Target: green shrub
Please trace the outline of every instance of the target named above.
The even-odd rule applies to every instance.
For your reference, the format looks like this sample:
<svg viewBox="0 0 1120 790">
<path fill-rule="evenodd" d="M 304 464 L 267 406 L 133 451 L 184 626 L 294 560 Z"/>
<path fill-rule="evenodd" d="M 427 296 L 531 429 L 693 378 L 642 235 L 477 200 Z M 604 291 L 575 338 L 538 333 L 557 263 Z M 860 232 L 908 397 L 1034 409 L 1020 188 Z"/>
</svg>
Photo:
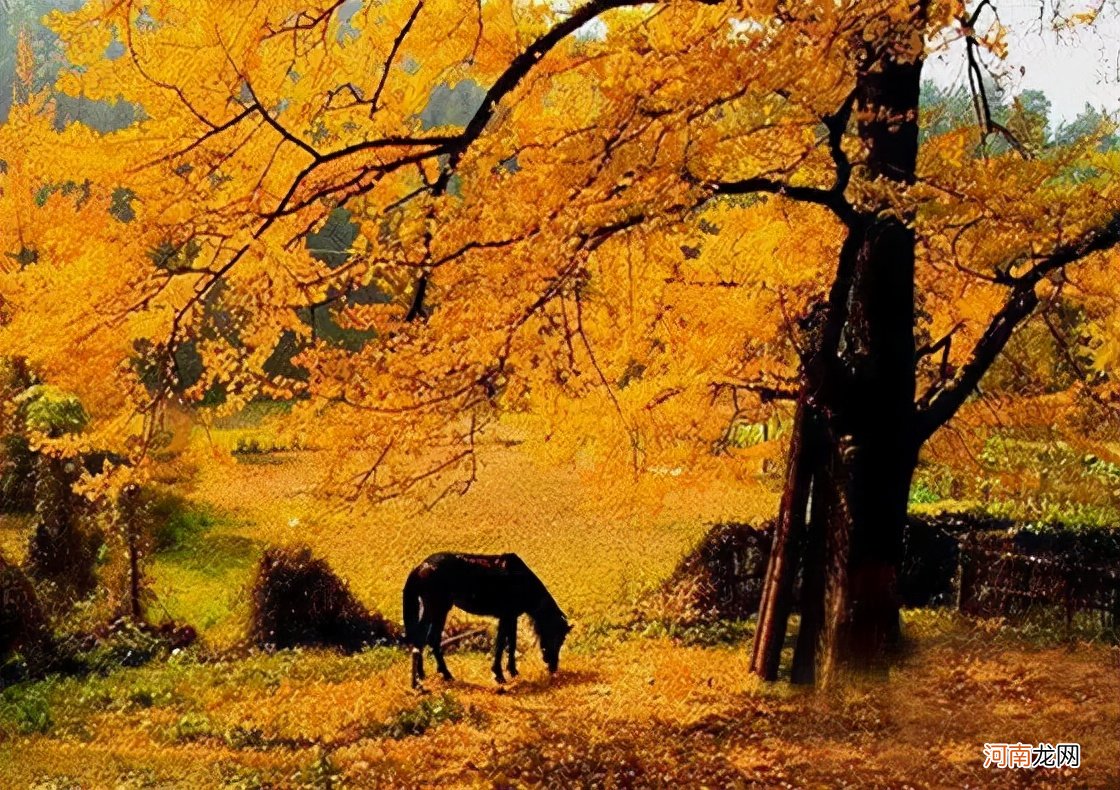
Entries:
<svg viewBox="0 0 1120 790">
<path fill-rule="evenodd" d="M 5 691 L 0 698 L 0 728 L 20 734 L 40 734 L 48 732 L 53 724 L 48 690 L 38 685 L 12 687 Z"/>
<path fill-rule="evenodd" d="M 909 500 L 911 504 L 931 504 L 940 501 L 943 498 L 927 486 L 924 482 L 916 480 L 911 488 Z"/>
<path fill-rule="evenodd" d="M 909 500 L 911 504 L 931 504 L 945 500 L 955 498 L 955 480 L 952 472 L 947 467 L 937 464 L 921 465 L 915 472 L 911 488 Z"/>
<path fill-rule="evenodd" d="M 237 444 L 233 451 L 234 454 L 260 454 L 267 451 L 258 440 L 254 438 L 248 438 L 242 437 L 237 440 Z"/>
<path fill-rule="evenodd" d="M 215 735 L 215 731 L 209 718 L 202 713 L 188 713 L 181 717 L 172 728 L 170 735 L 172 741 L 183 743 L 207 739 Z"/>
<path fill-rule="evenodd" d="M 147 687 L 142 687 L 130 691 L 127 696 L 127 703 L 129 707 L 140 708 L 149 708 L 165 706 L 173 703 L 173 695 L 168 689 L 154 689 Z"/>
<path fill-rule="evenodd" d="M 0 512 L 25 513 L 34 511 L 34 456 L 27 437 L 17 434 L 8 434 L 0 438 Z"/>
<path fill-rule="evenodd" d="M 331 759 L 329 753 L 321 752 L 317 758 L 302 769 L 297 778 L 297 786 L 301 788 L 309 788 L 329 790 L 337 785 L 342 773 Z"/>
<path fill-rule="evenodd" d="M 260 772 L 241 766 L 223 767 L 223 774 L 222 787 L 232 790 L 262 790 L 273 785 L 266 783 Z"/>
<path fill-rule="evenodd" d="M 122 620 L 117 623 L 113 631 L 98 641 L 95 647 L 81 656 L 83 663 L 90 669 L 97 672 L 109 672 L 120 667 L 138 667 L 158 658 L 166 658 L 172 649 L 170 639 L 165 635 L 138 627 L 129 620 Z"/>
<path fill-rule="evenodd" d="M 465 712 L 463 706 L 450 694 L 445 692 L 437 697 L 424 699 L 415 707 L 403 710 L 387 723 L 375 727 L 368 733 L 372 737 L 386 737 L 398 740 L 423 734 L 433 727 L 443 722 L 459 722 L 464 718 Z"/>
<path fill-rule="evenodd" d="M 35 385 L 19 396 L 20 402 L 24 404 L 26 425 L 31 429 L 53 437 L 85 430 L 89 417 L 77 396 L 47 385 Z"/>
</svg>

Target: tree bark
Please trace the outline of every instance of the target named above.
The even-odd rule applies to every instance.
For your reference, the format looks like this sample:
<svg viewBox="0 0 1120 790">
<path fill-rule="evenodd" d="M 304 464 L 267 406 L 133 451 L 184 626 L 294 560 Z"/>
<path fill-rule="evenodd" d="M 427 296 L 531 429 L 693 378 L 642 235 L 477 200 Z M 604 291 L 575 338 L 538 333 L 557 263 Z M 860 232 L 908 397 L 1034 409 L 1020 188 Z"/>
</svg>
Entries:
<svg viewBox="0 0 1120 790">
<path fill-rule="evenodd" d="M 837 493 L 825 475 L 819 473 L 815 479 L 808 525 L 805 534 L 803 554 L 800 621 L 793 657 L 791 681 L 796 684 L 808 685 L 815 682 L 818 648 L 825 615 L 826 545 L 829 533 L 828 526 L 831 515 L 837 504 Z M 824 466 L 831 461 L 826 457 L 819 472 L 825 471 Z"/>
<path fill-rule="evenodd" d="M 141 579 L 138 537 L 130 524 L 127 536 L 129 568 L 129 615 L 133 621 L 138 623 L 143 620 L 143 615 L 141 599 Z"/>
<path fill-rule="evenodd" d="M 799 682 L 827 679 L 842 669 L 879 667 L 901 638 L 897 578 L 910 485 L 920 444 L 915 418 L 916 354 L 914 335 L 914 285 L 915 239 L 912 216 L 884 202 L 853 212 L 827 307 L 825 328 L 806 370 L 782 503 L 754 648 L 752 670 L 768 681 L 775 678 L 788 618 L 790 594 L 799 566 L 802 574 L 802 625 L 795 651 L 793 677 Z M 923 53 L 908 50 L 925 21 L 925 0 L 916 0 L 909 19 L 897 22 L 891 33 L 864 45 L 858 64 L 855 92 L 856 130 L 865 152 L 865 177 L 895 191 L 915 182 L 918 147 L 918 106 Z M 812 514 L 805 514 L 812 490 Z"/>
<path fill-rule="evenodd" d="M 901 640 L 897 580 L 911 479 L 916 464 L 918 444 L 915 440 L 916 352 L 914 333 L 915 234 L 912 215 L 883 204 L 873 215 L 865 214 L 839 353 L 846 379 L 831 406 L 832 451 L 828 477 L 835 501 L 828 511 L 827 574 L 822 670 L 825 679 L 842 666 L 865 668 L 881 664 L 889 647 Z M 918 147 L 918 110 L 922 64 L 921 52 L 906 54 L 904 43 L 911 31 L 923 29 L 925 6 L 919 1 L 910 20 L 896 34 L 867 51 L 856 84 L 857 131 L 866 151 L 867 176 L 898 188 L 915 182 Z"/>
</svg>

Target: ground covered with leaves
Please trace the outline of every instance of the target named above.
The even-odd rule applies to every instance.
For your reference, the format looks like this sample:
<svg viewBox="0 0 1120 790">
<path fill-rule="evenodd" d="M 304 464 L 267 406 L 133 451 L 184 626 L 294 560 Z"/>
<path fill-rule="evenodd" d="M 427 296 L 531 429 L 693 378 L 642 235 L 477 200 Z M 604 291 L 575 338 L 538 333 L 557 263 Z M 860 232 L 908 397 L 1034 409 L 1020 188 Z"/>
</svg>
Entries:
<svg viewBox="0 0 1120 790">
<path fill-rule="evenodd" d="M 952 617 L 910 614 L 914 652 L 887 678 L 858 680 L 838 691 L 808 692 L 757 683 L 747 673 L 749 643 L 716 644 L 587 626 L 566 652 L 559 677 L 550 678 L 534 656 L 526 656 L 522 678 L 499 690 L 487 676 L 488 657 L 477 651 L 449 656 L 457 681 L 430 680 L 425 694 L 408 689 L 406 655 L 384 647 L 349 657 L 314 651 L 253 655 L 208 664 L 189 651 L 166 663 L 82 679 L 54 679 L 10 688 L 0 698 L 0 769 L 5 786 L 72 787 L 165 786 L 221 787 L 464 786 L 955 787 L 1062 786 L 1114 788 L 1120 780 L 1120 651 L 1100 645 L 1067 645 L 1021 634 L 998 633 Z M 1080 742 L 1082 768 L 1027 772 L 982 768 L 984 742 Z"/>
<path fill-rule="evenodd" d="M 199 629 L 200 642 L 166 660 L 115 670 L 111 661 L 87 675 L 19 684 L 0 692 L 0 787 L 653 787 L 664 786 L 855 787 L 1120 786 L 1120 651 L 1095 634 L 1077 632 L 1075 642 L 1043 624 L 1028 631 L 933 611 L 906 612 L 911 651 L 888 678 L 856 680 L 842 689 L 815 693 L 755 681 L 747 672 L 752 622 L 685 626 L 657 620 L 634 626 L 637 600 L 663 582 L 711 523 L 735 517 L 758 522 L 773 511 L 776 492 L 755 481 L 723 492 L 717 486 L 632 490 L 619 482 L 608 497 L 594 498 L 580 469 L 534 464 L 513 450 L 490 454 L 489 473 L 467 494 L 429 512 L 382 507 L 364 518 L 329 508 L 315 492 L 309 454 L 279 454 L 205 467 L 185 496 L 167 506 L 148 567 L 148 617 L 174 619 Z M 258 653 L 245 648 L 255 568 L 268 547 L 305 544 L 329 562 L 366 606 L 398 619 L 401 580 L 414 563 L 435 549 L 517 550 L 544 579 L 577 624 L 555 680 L 544 672 L 528 623 L 521 623 L 522 676 L 500 691 L 491 681 L 484 649 L 493 633 L 448 656 L 457 681 L 429 680 L 426 695 L 409 690 L 407 655 L 397 648 L 376 648 L 348 656 L 317 650 Z M 1083 767 L 1072 772 L 983 769 L 984 742 L 1080 742 Z M 19 559 L 30 528 L 25 518 L 0 521 L 0 546 Z"/>
</svg>

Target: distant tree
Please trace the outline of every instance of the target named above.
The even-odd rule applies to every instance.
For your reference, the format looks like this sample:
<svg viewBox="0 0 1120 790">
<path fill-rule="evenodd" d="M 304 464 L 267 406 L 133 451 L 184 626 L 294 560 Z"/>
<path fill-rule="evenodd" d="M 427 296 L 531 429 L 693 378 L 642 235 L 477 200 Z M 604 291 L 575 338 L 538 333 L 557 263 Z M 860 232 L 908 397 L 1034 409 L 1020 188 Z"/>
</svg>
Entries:
<svg viewBox="0 0 1120 790">
<path fill-rule="evenodd" d="M 1040 150 L 1050 144 L 1051 136 L 1049 113 L 1052 105 L 1043 92 L 1035 90 L 1026 90 L 1015 97 L 1007 113 L 1006 125 L 1017 140 L 1035 151 Z"/>
<path fill-rule="evenodd" d="M 1120 134 L 1117 134 L 1117 119 L 1107 115 L 1099 109 L 1087 103 L 1081 113 L 1071 122 L 1060 124 L 1055 132 L 1054 141 L 1056 145 L 1064 147 L 1072 145 L 1085 138 L 1099 138 L 1099 150 L 1103 152 L 1116 150 L 1120 145 Z"/>
<path fill-rule="evenodd" d="M 963 86 L 944 87 L 930 80 L 925 80 L 922 85 L 920 96 L 920 120 L 919 137 L 923 141 L 955 131 L 975 128 L 977 122 L 972 99 L 967 88 Z"/>
</svg>

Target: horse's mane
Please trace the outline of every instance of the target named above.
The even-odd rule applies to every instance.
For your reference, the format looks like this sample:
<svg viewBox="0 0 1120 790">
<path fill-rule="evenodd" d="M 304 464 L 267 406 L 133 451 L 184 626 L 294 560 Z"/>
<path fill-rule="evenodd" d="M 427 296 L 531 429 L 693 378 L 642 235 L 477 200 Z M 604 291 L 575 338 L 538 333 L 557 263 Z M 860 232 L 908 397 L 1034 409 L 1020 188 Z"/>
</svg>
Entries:
<svg viewBox="0 0 1120 790">
<path fill-rule="evenodd" d="M 540 598 L 539 603 L 527 612 L 538 640 L 546 633 L 553 631 L 555 626 L 567 626 L 568 620 L 551 594 L 537 575 L 515 554 L 507 554 L 502 556 L 507 568 L 528 576 L 539 592 Z"/>
<path fill-rule="evenodd" d="M 566 626 L 568 622 L 566 617 L 550 593 L 541 584 L 543 596 L 538 607 L 528 613 L 535 633 L 539 641 L 547 633 L 553 632 L 556 626 Z"/>
</svg>

